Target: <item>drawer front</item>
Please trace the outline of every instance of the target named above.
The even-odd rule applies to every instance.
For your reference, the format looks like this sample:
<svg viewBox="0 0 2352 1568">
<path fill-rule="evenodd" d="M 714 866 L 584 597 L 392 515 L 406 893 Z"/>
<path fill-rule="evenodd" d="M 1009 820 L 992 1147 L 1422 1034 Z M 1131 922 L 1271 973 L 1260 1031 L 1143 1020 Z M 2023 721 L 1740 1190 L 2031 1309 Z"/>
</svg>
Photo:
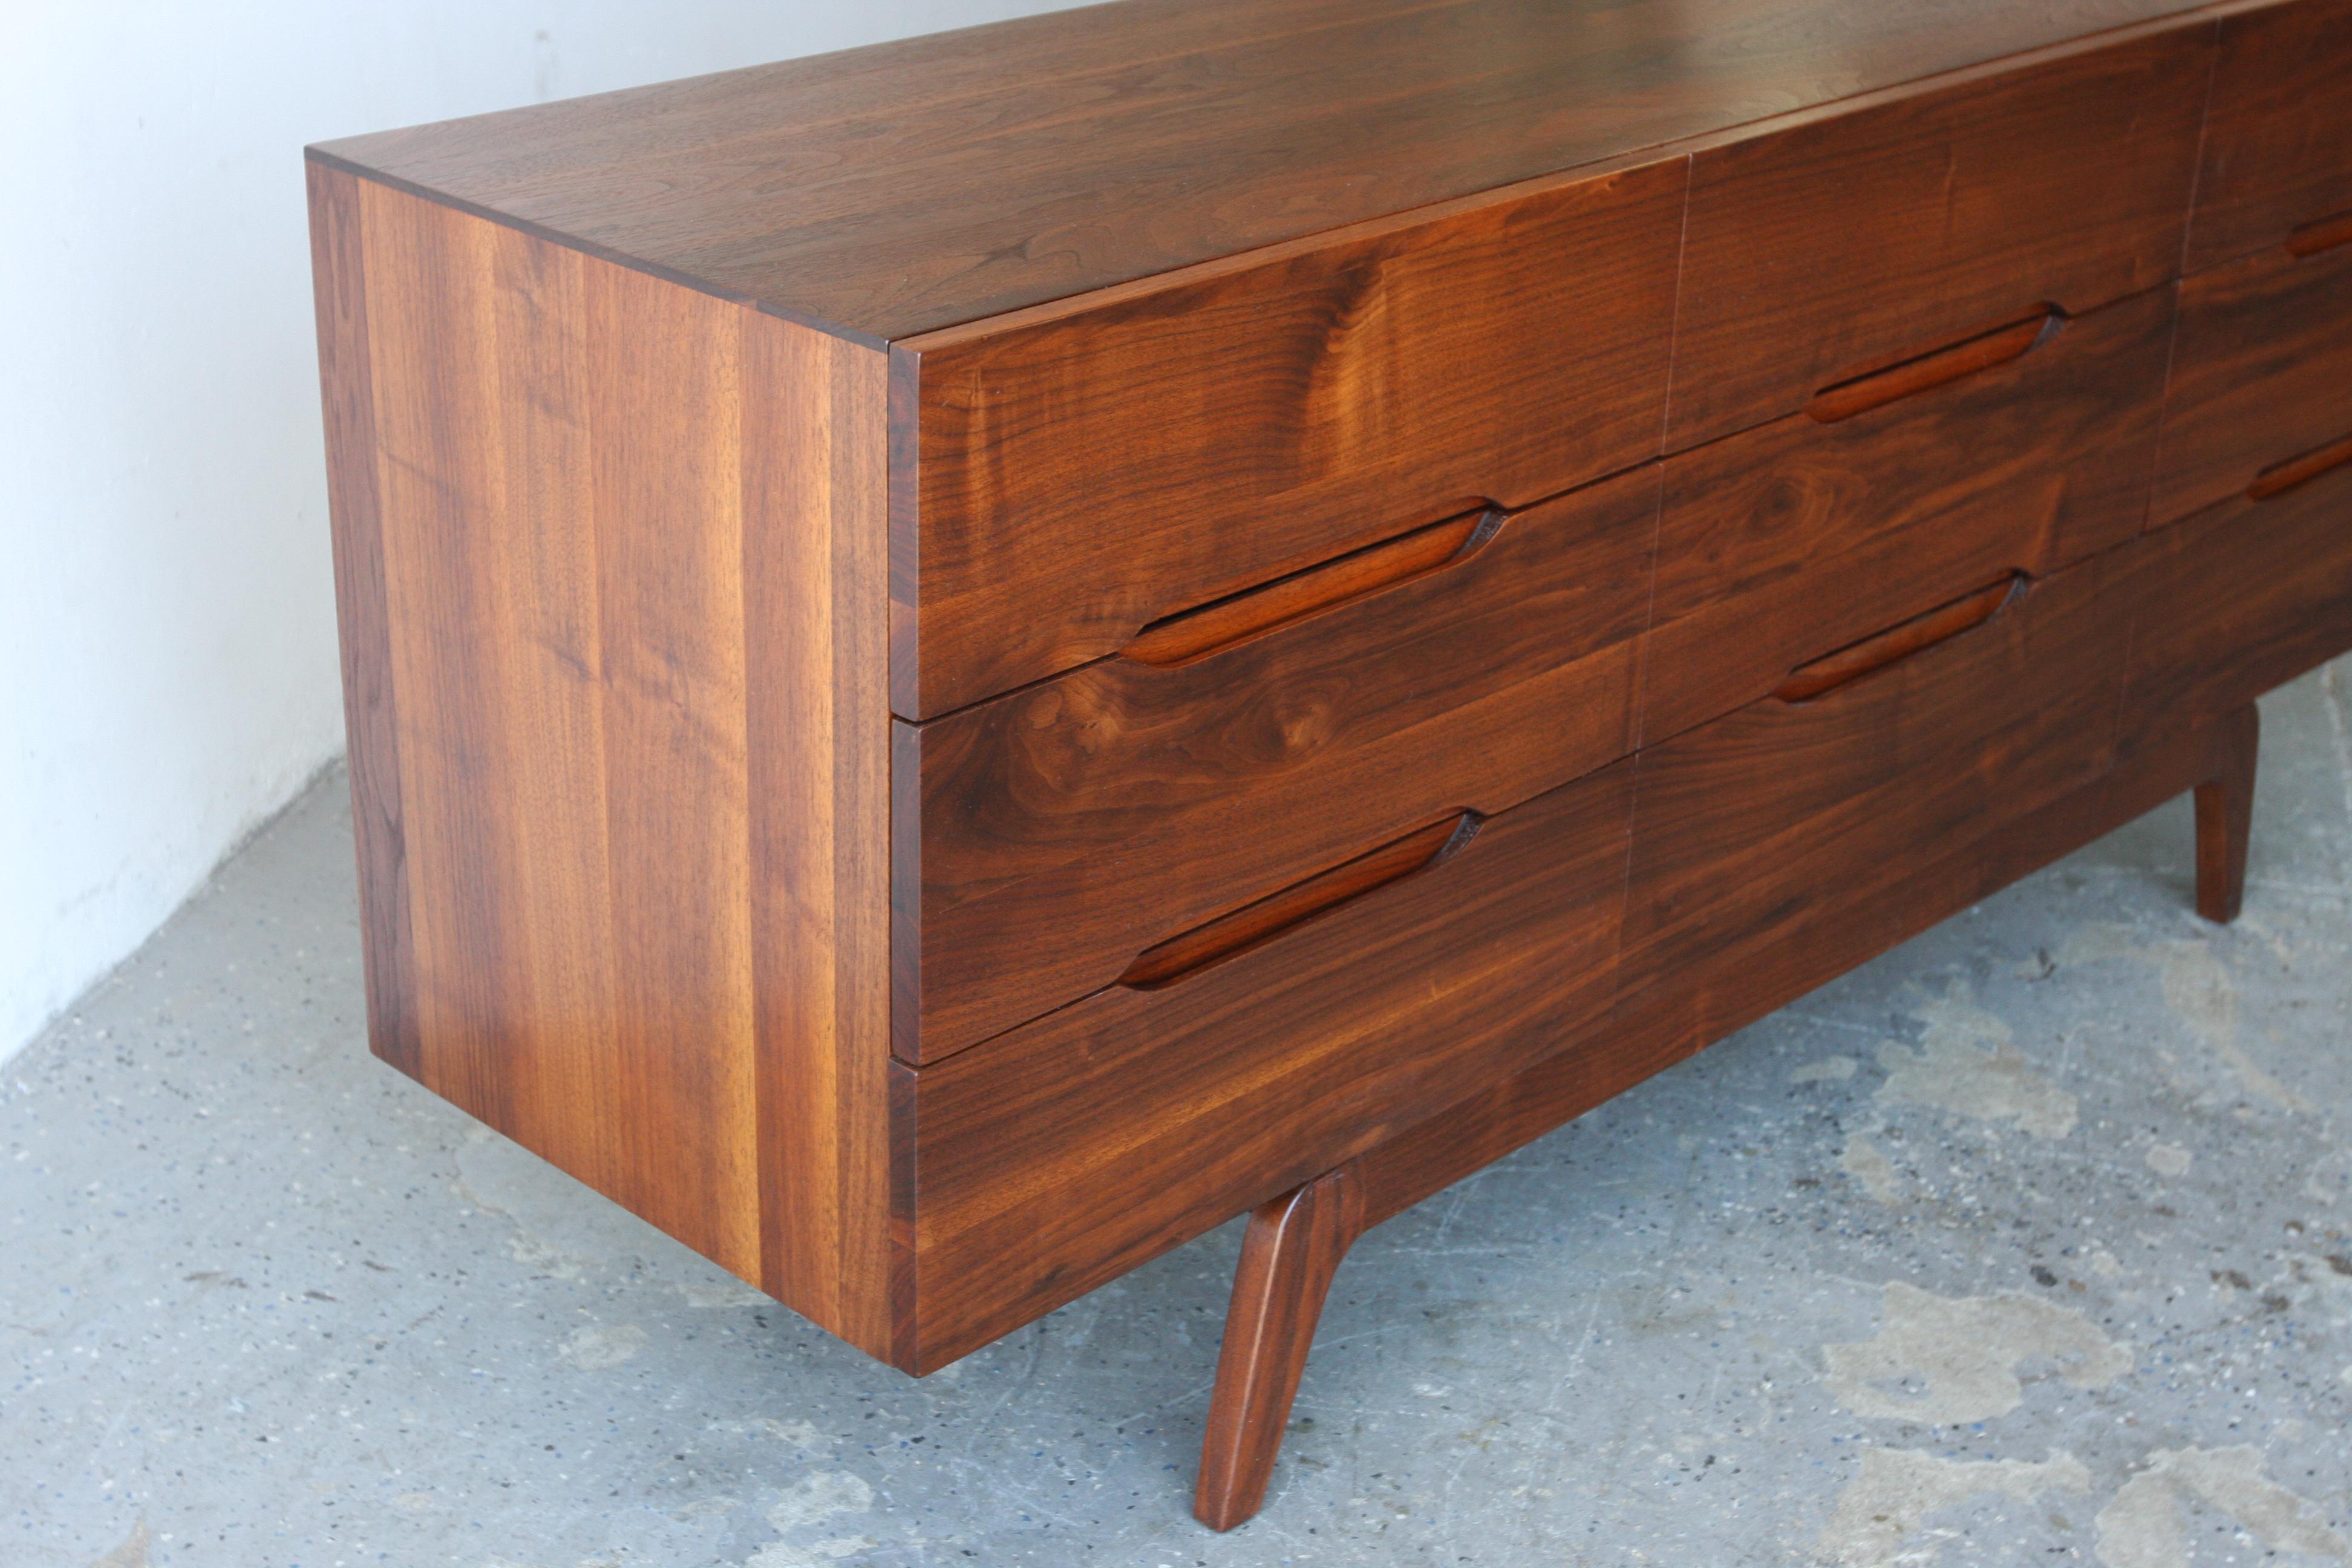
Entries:
<svg viewBox="0 0 2352 1568">
<path fill-rule="evenodd" d="M 2128 691 L 2127 725 L 2133 733 L 2149 731 L 2186 715 L 2223 713 L 2352 648 L 2352 466 L 2347 464 L 2262 501 L 2237 497 L 2149 538 Z"/>
<path fill-rule="evenodd" d="M 2310 466 L 2352 456 L 2352 241 L 2303 257 L 2274 246 L 2182 281 L 2179 331 L 2169 382 L 2152 522 L 2168 522 L 2221 502 L 2272 488 Z"/>
<path fill-rule="evenodd" d="M 1991 619 L 1803 701 L 1770 697 L 1642 753 L 1622 974 L 1628 991 L 1696 968 L 1736 977 L 1742 954 L 1765 954 L 1818 918 L 2098 776 L 2112 759 L 2134 597 L 2129 584 L 2134 544 L 2019 590 Z"/>
<path fill-rule="evenodd" d="M 912 1243 L 901 1288 L 917 1329 L 913 1371 L 947 1363 L 1538 1060 L 1607 1016 L 1623 892 L 1631 763 L 1620 763 L 1498 816 L 1450 857 L 1236 957 L 1159 990 L 1110 989 L 935 1067 L 898 1068 L 899 1131 L 912 1148 L 898 1178 L 898 1225 Z"/>
<path fill-rule="evenodd" d="M 1674 451 L 1794 413 L 1824 389 L 2005 325 L 2050 304 L 2077 314 L 2168 280 L 2178 268 L 2210 52 L 2210 24 L 2183 24 L 2166 31 L 1970 79 L 1930 93 L 1833 114 L 1697 153 L 1694 162 L 1667 447 Z"/>
<path fill-rule="evenodd" d="M 2253 250 L 2286 243 L 2303 229 L 2307 239 L 2332 217 L 2352 223 L 2352 0 L 2296 0 L 2228 17 L 2221 25 L 2194 216 L 2189 236 L 2187 266 L 2192 272 Z"/>
<path fill-rule="evenodd" d="M 2051 322 L 2005 362 L 1825 423 L 1803 413 L 1668 459 L 1642 714 L 1644 744 L 1659 742 L 1770 693 L 1798 667 L 2013 571 L 2042 576 L 2137 535 L 2144 520 L 2172 320 L 2171 290 L 2156 289 L 2070 322 Z M 1857 388 L 1863 403 L 1908 383 Z"/>
<path fill-rule="evenodd" d="M 1120 650 L 1144 626 L 1484 501 L 1513 510 L 1652 458 L 1658 450 L 1687 161 L 1640 167 L 1189 273 L 1180 279 L 911 340 L 894 351 L 892 507 L 893 710 L 920 720 Z"/>
<path fill-rule="evenodd" d="M 1119 979 L 1147 950 L 1391 840 L 1465 810 L 1493 816 L 1629 752 L 1656 521 L 1658 469 L 1654 465 L 1517 514 L 1445 523 L 1157 630 L 1122 655 L 919 726 L 899 724 L 894 1050 L 907 1061 L 935 1060 Z"/>
</svg>

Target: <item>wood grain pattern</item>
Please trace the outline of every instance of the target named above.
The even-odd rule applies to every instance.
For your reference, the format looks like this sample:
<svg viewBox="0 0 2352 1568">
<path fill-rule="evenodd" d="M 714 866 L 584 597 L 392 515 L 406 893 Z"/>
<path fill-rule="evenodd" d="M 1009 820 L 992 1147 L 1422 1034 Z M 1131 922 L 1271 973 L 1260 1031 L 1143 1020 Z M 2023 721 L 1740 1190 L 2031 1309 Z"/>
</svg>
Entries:
<svg viewBox="0 0 2352 1568">
<path fill-rule="evenodd" d="M 1213 1530 L 1228 1531 L 1255 1513 L 1261 1505 L 1328 1288 L 1339 1263 L 1364 1226 L 1362 1191 L 1352 1162 L 1264 1205 L 1250 1218 L 1227 1316 L 1195 1493 L 1194 1516 Z"/>
<path fill-rule="evenodd" d="M 2352 246 L 2299 258 L 2276 246 L 2187 279 L 2181 284 L 2179 330 L 2167 396 L 2162 447 L 2150 516 L 2153 523 L 2168 522 L 2248 491 L 2272 470 L 2352 437 Z"/>
<path fill-rule="evenodd" d="M 339 302 L 328 361 L 341 576 L 352 588 L 355 773 L 397 768 L 399 858 L 362 851 L 367 909 L 385 907 L 387 874 L 404 884 L 410 948 L 388 1060 L 713 1259 L 877 1353 L 887 1351 L 887 1155 L 881 1094 L 887 1022 L 882 672 L 883 357 L 381 186 L 320 171 L 327 295 Z M 754 822 L 755 786 L 811 815 Z M 372 623 L 364 578 L 380 573 L 383 616 Z"/>
<path fill-rule="evenodd" d="M 1686 984 L 1689 973 L 1722 973 L 1727 993 L 1775 961 L 1769 951 L 1832 902 L 1865 894 L 1879 879 L 1914 875 L 1922 845 L 1954 852 L 1998 825 L 2096 779 L 2112 761 L 2136 597 L 2127 562 L 2113 552 L 2029 586 L 1990 621 L 1801 705 L 1769 698 L 1642 752 L 1622 962 L 1622 985 Z M 1699 997 L 1702 1025 L 1712 1014 L 1742 1005 L 1737 995 Z"/>
<path fill-rule="evenodd" d="M 914 1149 L 908 1205 L 918 1307 L 898 1363 L 919 1372 L 939 1367 L 1234 1215 L 1307 1181 L 1535 1056 L 1609 1005 L 1624 877 L 1631 768 L 1617 763 L 1489 820 L 1466 847 L 1431 869 L 1390 884 L 1255 949 L 1160 990 L 1107 990 L 937 1065 L 900 1069 Z"/>
<path fill-rule="evenodd" d="M 1980 334 L 2053 304 L 2076 315 L 2167 281 L 2178 268 L 2210 49 L 2210 26 L 2199 24 L 2058 55 L 2041 63 L 1929 89 L 1698 153 L 1694 159 L 1667 447 L 1675 451 L 1800 410 L 1822 389 Z"/>
<path fill-rule="evenodd" d="M 707 290 L 874 341 L 899 338 L 1433 204 L 2190 8 L 2183 0 L 1987 0 L 1959 7 L 1917 0 L 1680 0 L 1676 5 L 1534 0 L 1137 0 L 331 143 L 330 155 Z"/>
<path fill-rule="evenodd" d="M 2070 322 L 2033 351 L 1997 367 L 1825 426 L 1800 414 L 1667 460 L 1654 618 L 1641 715 L 1645 743 L 1654 743 L 1770 692 L 1797 667 L 2013 570 L 2044 575 L 2137 535 L 2144 519 L 2173 312 L 2169 290 L 2155 290 Z"/>
<path fill-rule="evenodd" d="M 2280 242 L 2300 225 L 2333 215 L 2352 213 L 2352 0 L 2295 0 L 2254 7 L 2225 18 L 2221 26 L 2196 203 L 2188 240 L 2186 266 L 2192 272 Z"/>
<path fill-rule="evenodd" d="M 1480 546 L 1443 568 L 1177 667 L 1108 660 L 898 733 L 901 816 L 895 901 L 900 968 L 893 1048 L 908 1062 L 931 1061 L 1115 981 L 1143 949 L 1455 811 L 1494 815 L 1629 752 L 1658 505 L 1654 465 L 1502 521 Z"/>
<path fill-rule="evenodd" d="M 2135 729 L 2157 729 L 2180 715 L 2226 712 L 2352 648 L 2352 467 L 2340 467 L 2270 500 L 2235 498 L 2150 536 L 2136 567 L 2141 603 L 2135 633 L 2126 724 Z"/>
<path fill-rule="evenodd" d="M 1230 269 L 1060 310 L 916 339 L 894 352 L 919 452 L 893 470 L 894 704 L 901 718 L 925 718 L 1122 648 L 1147 625 L 1486 501 L 1515 509 L 1655 455 L 1664 393 L 1685 167 L 1678 158 L 1412 220 L 1369 235 L 1265 254 Z"/>
</svg>

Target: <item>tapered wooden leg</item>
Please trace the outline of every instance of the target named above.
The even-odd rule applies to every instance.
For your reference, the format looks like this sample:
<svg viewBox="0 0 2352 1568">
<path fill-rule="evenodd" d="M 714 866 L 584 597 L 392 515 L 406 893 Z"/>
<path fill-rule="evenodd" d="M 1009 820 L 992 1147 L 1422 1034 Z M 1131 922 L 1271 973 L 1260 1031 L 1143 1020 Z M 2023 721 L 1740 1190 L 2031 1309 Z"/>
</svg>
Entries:
<svg viewBox="0 0 2352 1568">
<path fill-rule="evenodd" d="M 2235 920 L 2241 909 L 2247 860 L 2259 742 L 2259 712 L 2251 702 L 2223 721 L 2219 773 L 2195 788 L 2197 854 L 2197 908 L 2204 918 L 2222 924 Z"/>
<path fill-rule="evenodd" d="M 1352 1162 L 1259 1207 L 1251 1216 L 1235 1279 L 1210 1409 L 1195 1502 L 1196 1517 L 1214 1530 L 1227 1531 L 1254 1515 L 1261 1506 L 1327 1292 L 1339 1263 L 1365 1226 L 1364 1185 L 1357 1163 Z"/>
</svg>

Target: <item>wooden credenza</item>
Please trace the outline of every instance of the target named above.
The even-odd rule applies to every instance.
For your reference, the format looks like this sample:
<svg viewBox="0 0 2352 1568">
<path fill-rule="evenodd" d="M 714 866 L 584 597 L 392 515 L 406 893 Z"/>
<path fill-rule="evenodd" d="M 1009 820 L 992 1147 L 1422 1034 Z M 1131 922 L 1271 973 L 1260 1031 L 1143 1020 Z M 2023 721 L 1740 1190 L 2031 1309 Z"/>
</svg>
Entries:
<svg viewBox="0 0 2352 1568">
<path fill-rule="evenodd" d="M 1257 1507 L 1330 1271 L 1360 1230 L 2158 802 L 2197 789 L 2200 909 L 2229 919 L 2242 879 L 2259 692 L 2352 647 L 2352 1 L 1131 0 L 1128 3 L 320 146 L 309 163 L 373 1043 L 385 1059 L 858 1347 L 920 1374 L 1250 1209 L 1197 1505 L 1220 1528 Z"/>
</svg>

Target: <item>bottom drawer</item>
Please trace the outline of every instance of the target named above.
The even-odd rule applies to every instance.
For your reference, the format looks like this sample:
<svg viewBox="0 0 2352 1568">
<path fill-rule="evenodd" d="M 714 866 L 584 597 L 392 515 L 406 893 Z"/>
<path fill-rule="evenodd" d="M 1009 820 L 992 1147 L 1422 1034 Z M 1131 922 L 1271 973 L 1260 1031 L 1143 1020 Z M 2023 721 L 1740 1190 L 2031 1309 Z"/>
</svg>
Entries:
<svg viewBox="0 0 2352 1568">
<path fill-rule="evenodd" d="M 1610 1006 L 1623 895 L 1633 768 L 1622 763 L 1528 801 L 1452 839 L 1433 861 L 1398 876 L 1234 952 L 1149 986 L 1113 986 L 933 1066 L 894 1068 L 899 1363 L 919 1373 L 941 1365 L 1374 1144 L 1531 1061 Z"/>
<path fill-rule="evenodd" d="M 2140 576 L 2142 594 L 2128 688 L 2127 721 L 2135 733 L 2183 715 L 2224 712 L 2352 648 L 2352 463 L 2263 500 L 2234 497 L 2146 538 Z"/>
<path fill-rule="evenodd" d="M 2133 600 L 2134 544 L 2012 590 L 1987 619 L 1916 647 L 1933 626 L 1859 646 L 1844 665 L 1824 661 L 1822 680 L 1844 679 L 1813 693 L 1765 699 L 1642 753 L 1621 973 L 1624 991 L 1670 984 L 1691 989 L 1692 1026 L 1711 1036 L 1711 1018 L 1740 1014 L 1743 989 L 1773 990 L 1772 966 L 1787 960 L 1792 934 L 1829 913 L 2097 777 L 2113 760 Z"/>
</svg>

